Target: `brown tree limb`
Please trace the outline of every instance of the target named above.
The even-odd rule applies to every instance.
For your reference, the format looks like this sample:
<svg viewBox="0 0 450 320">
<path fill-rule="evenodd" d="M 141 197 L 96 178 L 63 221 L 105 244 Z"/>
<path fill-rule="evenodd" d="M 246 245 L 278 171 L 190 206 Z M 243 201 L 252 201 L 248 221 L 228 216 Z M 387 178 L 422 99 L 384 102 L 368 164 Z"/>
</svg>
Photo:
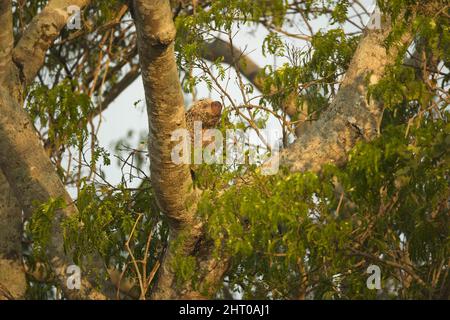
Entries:
<svg viewBox="0 0 450 320">
<path fill-rule="evenodd" d="M 8 93 L 0 89 L 0 108 L 2 116 L 0 118 L 0 165 L 10 186 L 21 206 L 26 218 L 30 217 L 36 210 L 36 205 L 46 202 L 51 198 L 55 199 L 62 198 L 67 204 L 67 208 L 56 210 L 48 250 L 48 257 L 55 277 L 67 297 L 76 299 L 87 298 L 99 299 L 103 296 L 95 291 L 87 280 L 82 277 L 82 290 L 69 290 L 67 286 L 67 266 L 74 263 L 66 254 L 63 245 L 63 232 L 61 224 L 62 219 L 77 212 L 76 208 L 58 176 L 39 139 L 34 130 L 33 126 L 26 113 Z"/>
<path fill-rule="evenodd" d="M 22 222 L 21 211 L 5 177 L 0 169 L 0 300 L 5 299 L 20 299 L 24 297 L 27 288 L 26 283 L 25 271 L 23 267 L 22 258 L 21 238 L 22 232 Z M 11 0 L 0 0 L 0 85 L 4 85 L 7 79 L 12 55 L 12 51 L 14 43 Z"/>
<path fill-rule="evenodd" d="M 319 171 L 324 164 L 329 163 L 340 165 L 346 162 L 348 153 L 359 140 L 370 140 L 379 134 L 379 129 L 383 111 L 382 105 L 373 99 L 367 99 L 368 86 L 376 84 L 383 76 L 387 66 L 394 62 L 399 52 L 397 47 L 392 47 L 387 52 L 384 42 L 391 29 L 387 24 L 382 30 L 366 30 L 364 35 L 354 55 L 337 95 L 329 108 L 322 113 L 319 119 L 311 124 L 306 132 L 302 135 L 287 149 L 282 152 L 282 164 L 288 166 L 293 171 Z M 412 39 L 411 33 L 407 33 L 402 40 L 403 44 L 409 44 Z"/>
<path fill-rule="evenodd" d="M 34 18 L 18 42 L 13 51 L 13 57 L 14 61 L 20 70 L 22 79 L 25 85 L 29 85 L 35 78 L 37 73 L 41 68 L 44 62 L 45 56 L 47 51 L 59 35 L 69 19 L 68 7 L 74 5 L 82 8 L 89 4 L 91 0 L 50 0 L 46 7 Z"/>
<path fill-rule="evenodd" d="M 31 122 L 22 106 L 23 98 L 23 87 L 31 83 L 44 62 L 46 52 L 65 25 L 69 16 L 67 10 L 68 5 L 76 5 L 82 8 L 89 1 L 50 1 L 40 14 L 35 17 L 12 52 L 12 60 L 4 69 L 8 74 L 8 80 L 1 84 L 0 91 L 0 143 L 1 147 L 0 156 L 0 166 L 9 185 L 2 179 L 2 188 L 11 188 L 15 198 L 19 201 L 26 219 L 30 217 L 36 209 L 38 204 L 46 202 L 51 198 L 63 198 L 68 205 L 65 209 L 57 210 L 53 223 L 48 255 L 52 274 L 45 270 L 44 275 L 50 277 L 58 282 L 67 298 L 83 299 L 88 298 L 100 299 L 105 297 L 93 289 L 87 279 L 82 277 L 82 290 L 68 290 L 67 285 L 67 266 L 73 263 L 63 249 L 63 231 L 61 225 L 62 219 L 76 213 L 76 209 L 45 152 Z M 17 236 L 21 238 L 22 230 L 16 230 Z"/>
<path fill-rule="evenodd" d="M 190 255 L 194 249 L 195 245 L 201 234 L 201 224 L 195 215 L 197 193 L 192 190 L 192 181 L 188 164 L 175 164 L 171 158 L 171 152 L 175 144 L 171 140 L 171 135 L 174 130 L 186 127 L 184 100 L 174 54 L 175 28 L 172 18 L 172 13 L 169 0 L 159 0 L 153 1 L 133 0 L 133 14 L 137 31 L 137 36 L 138 49 L 145 92 L 149 122 L 149 147 L 151 180 L 159 206 L 168 219 L 170 226 L 170 243 L 161 265 L 156 289 L 152 298 L 160 299 L 179 298 L 181 293 L 177 290 L 175 275 L 172 264 L 176 254 L 181 258 Z M 174 244 L 182 238 L 183 243 L 177 245 L 176 253 Z"/>
<path fill-rule="evenodd" d="M 4 175 L 0 169 L 0 287 L 6 288 L 9 294 L 5 296 L 0 288 L 0 300 L 7 299 L 24 299 L 27 287 L 25 271 L 22 261 L 22 212 L 14 196 Z"/>
<path fill-rule="evenodd" d="M 7 67 L 11 60 L 13 47 L 14 43 L 13 28 L 12 13 L 12 7 L 11 0 L 0 0 L 0 83 L 3 83 L 2 79 L 4 78 Z"/>
</svg>

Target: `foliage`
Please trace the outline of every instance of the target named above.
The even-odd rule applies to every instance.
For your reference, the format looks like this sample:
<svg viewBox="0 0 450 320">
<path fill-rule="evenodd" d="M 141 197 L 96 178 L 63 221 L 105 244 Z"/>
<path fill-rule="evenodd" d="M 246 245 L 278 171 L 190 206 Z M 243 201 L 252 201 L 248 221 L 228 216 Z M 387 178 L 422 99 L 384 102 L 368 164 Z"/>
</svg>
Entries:
<svg viewBox="0 0 450 320">
<path fill-rule="evenodd" d="M 297 298 L 301 296 L 318 299 L 336 298 L 354 299 L 382 297 L 415 298 L 445 298 L 449 278 L 442 266 L 447 261 L 450 250 L 448 201 L 450 194 L 450 159 L 447 152 L 450 146 L 449 113 L 444 120 L 424 121 L 420 127 L 412 129 L 405 137 L 406 125 L 388 126 L 383 135 L 371 143 L 359 143 L 351 153 L 348 164 L 342 169 L 329 166 L 318 176 L 311 173 L 286 173 L 271 177 L 255 175 L 256 184 L 246 187 L 232 187 L 219 197 L 215 191 L 208 192 L 202 202 L 200 212 L 208 222 L 209 236 L 214 240 L 216 249 L 232 256 L 234 264 L 229 274 L 230 288 L 241 288 L 244 298 Z M 366 288 L 366 268 L 373 263 L 382 267 L 383 290 L 377 293 Z"/>
<path fill-rule="evenodd" d="M 150 273 L 158 260 L 161 258 L 167 238 L 167 224 L 162 217 L 156 203 L 149 183 L 144 181 L 139 190 L 133 191 L 123 185 L 112 188 L 103 187 L 99 190 L 93 185 L 86 184 L 82 189 L 77 200 L 77 206 L 79 210 L 79 214 L 64 221 L 65 235 L 65 244 L 68 250 L 73 252 L 75 263 L 82 266 L 87 258 L 99 253 L 108 267 L 118 269 L 131 279 L 137 279 L 139 272 Z M 140 263 L 145 261 L 145 268 L 136 270 L 134 262 Z"/>
<path fill-rule="evenodd" d="M 89 97 L 85 94 L 76 91 L 74 83 L 67 79 L 62 81 L 56 86 L 52 88 L 36 83 L 31 87 L 27 106 L 27 110 L 33 122 L 38 122 L 40 126 L 48 128 L 46 134 L 47 144 L 58 150 L 62 146 L 77 146 L 80 139 L 85 140 L 87 133 L 88 116 L 93 108 Z"/>
<path fill-rule="evenodd" d="M 260 176 L 258 168 L 248 165 L 202 165 L 195 172 L 195 187 L 204 191 L 198 213 L 205 223 L 215 256 L 230 255 L 233 261 L 217 297 L 230 297 L 230 293 L 243 298 L 295 299 L 449 298 L 449 197 L 450 197 L 448 83 L 450 33 L 447 13 L 438 12 L 430 6 L 431 1 L 377 1 L 383 13 L 392 17 L 393 30 L 386 42 L 386 47 L 398 45 L 400 37 L 410 30 L 415 36 L 414 44 L 404 50 L 377 85 L 370 87 L 367 99 L 375 99 L 385 107 L 379 138 L 371 142 L 361 142 L 351 152 L 345 167 L 326 166 L 320 174 L 282 172 L 276 176 Z M 194 93 L 199 84 L 205 83 L 210 91 L 217 90 L 224 100 L 227 91 L 218 89 L 217 81 L 226 81 L 229 67 L 224 65 L 222 56 L 206 66 L 201 55 L 207 43 L 218 36 L 232 42 L 238 28 L 264 26 L 269 33 L 261 41 L 262 55 L 284 59 L 287 62 L 277 67 L 268 64 L 258 76 L 263 80 L 258 92 L 247 82 L 239 84 L 245 109 L 257 101 L 258 108 L 248 111 L 250 118 L 243 118 L 233 97 L 226 106 L 220 130 L 264 128 L 272 115 L 285 117 L 286 102 L 293 97 L 297 110 L 304 109 L 311 121 L 330 105 L 355 51 L 362 32 L 347 32 L 344 26 L 349 21 L 351 1 L 326 0 L 276 1 L 256 0 L 191 1 L 172 0 L 177 28 L 176 56 L 186 93 Z M 122 1 L 94 1 L 83 13 L 83 29 L 79 31 L 64 30 L 46 58 L 39 80 L 29 88 L 26 109 L 40 133 L 46 148 L 57 164 L 70 147 L 83 148 L 93 128 L 89 128 L 91 117 L 101 110 L 101 96 L 121 80 L 137 62 L 129 54 L 136 48 L 134 29 L 123 22 L 116 23 L 118 9 L 123 5 Z M 76 203 L 80 213 L 64 221 L 65 250 L 72 253 L 77 264 L 84 266 L 89 258 L 99 254 L 107 266 L 117 269 L 133 280 L 139 280 L 141 274 L 151 275 L 168 245 L 168 225 L 156 204 L 155 196 L 147 178 L 136 189 L 124 183 L 114 186 L 103 181 L 100 185 L 92 176 L 104 178 L 96 166 L 101 157 L 104 165 L 111 165 L 108 152 L 92 141 L 93 175 L 78 174 Z M 53 213 L 62 205 L 57 198 L 40 205 L 28 225 L 28 237 L 33 241 L 31 259 L 42 259 L 51 236 Z M 309 23 L 323 20 L 330 24 L 327 28 L 313 33 L 304 48 L 286 44 L 282 29 L 292 22 L 291 13 L 301 14 Z M 172 266 L 181 285 L 185 281 L 195 284 L 198 279 L 195 257 L 179 255 Z M 13 11 L 16 36 L 22 34 L 24 28 L 47 1 L 25 1 L 26 9 Z M 366 269 L 372 263 L 382 267 L 382 291 L 368 290 Z M 31 282 L 30 291 L 35 297 L 48 297 L 55 287 Z M 182 252 L 185 239 L 182 235 L 173 243 L 174 252 Z M 418 52 L 420 58 L 405 64 L 406 50 Z M 240 183 L 242 175 L 250 176 L 254 184 Z M 140 169 L 144 158 L 138 158 L 135 166 Z M 298 121 L 298 113 L 288 120 Z M 194 74 L 193 69 L 201 69 L 201 74 Z M 58 167 L 61 176 L 69 175 Z"/>
<path fill-rule="evenodd" d="M 436 70 L 432 69 L 439 58 L 448 66 L 448 20 L 442 15 L 431 15 L 426 3 L 422 6 L 406 1 L 380 1 L 380 9 L 394 17 L 404 14 L 404 18 L 394 25 L 385 46 L 398 45 L 400 37 L 410 29 L 418 36 L 414 48 L 426 56 L 429 71 L 421 72 L 418 67 L 403 64 L 404 54 L 387 71 L 384 78 L 369 90 L 368 98 L 377 100 L 385 106 L 381 136 L 371 143 L 360 143 L 352 150 L 345 168 L 328 167 L 319 175 L 308 173 L 284 173 L 273 177 L 253 176 L 251 187 L 231 185 L 224 193 L 218 186 L 227 185 L 232 178 L 211 167 L 202 174 L 210 188 L 205 193 L 198 212 L 207 222 L 210 240 L 214 242 L 217 256 L 232 255 L 233 264 L 227 275 L 227 284 L 219 295 L 228 296 L 230 290 L 245 298 L 304 298 L 327 299 L 390 298 L 448 298 L 449 217 L 449 158 L 445 150 L 449 150 L 448 101 L 436 96 L 436 88 L 445 88 L 448 83 L 448 68 L 442 77 L 430 76 Z M 276 34 L 271 32 L 264 42 L 269 53 L 288 56 L 289 62 L 276 70 L 267 65 L 264 74 L 264 92 L 260 104 L 280 108 L 293 93 L 298 94 L 297 106 L 307 105 L 309 114 L 317 113 L 326 108 L 334 96 L 335 86 L 347 68 L 360 37 L 346 35 L 341 27 L 314 34 L 308 51 L 283 46 Z M 222 22 L 226 34 L 225 17 L 200 15 L 177 20 L 182 34 L 179 44 L 189 41 L 193 46 L 184 51 L 180 46 L 179 63 L 184 66 L 198 58 L 201 42 L 207 38 L 207 25 L 201 19 Z M 366 269 L 371 263 L 382 266 L 383 291 L 371 291 L 366 286 Z M 348 1 L 339 1 L 332 13 L 332 20 L 341 23 L 346 19 Z M 187 32 L 199 26 L 202 31 Z M 412 8 L 419 14 L 411 16 Z M 197 268 L 190 263 L 191 272 Z M 311 8 L 318 4 L 311 0 Z"/>
<path fill-rule="evenodd" d="M 59 198 L 54 199 L 49 199 L 47 203 L 38 204 L 36 209 L 28 223 L 26 229 L 26 234 L 33 242 L 32 244 L 33 256 L 42 259 L 46 260 L 46 251 L 51 239 L 54 218 L 57 210 L 64 208 L 65 204 L 63 199 Z"/>
</svg>

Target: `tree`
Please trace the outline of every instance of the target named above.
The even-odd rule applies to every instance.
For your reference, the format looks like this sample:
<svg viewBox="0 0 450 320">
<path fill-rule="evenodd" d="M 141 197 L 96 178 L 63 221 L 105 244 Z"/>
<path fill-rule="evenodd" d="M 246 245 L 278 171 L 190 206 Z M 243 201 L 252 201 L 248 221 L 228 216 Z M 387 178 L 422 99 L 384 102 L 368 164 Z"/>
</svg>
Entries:
<svg viewBox="0 0 450 320">
<path fill-rule="evenodd" d="M 215 1 L 86 1 L 82 0 L 18 1 L 0 0 L 0 217 L 0 298 L 141 299 L 234 297 L 288 299 L 415 298 L 428 299 L 449 297 L 449 126 L 448 122 L 449 8 L 447 1 L 380 1 L 368 28 L 363 27 L 370 15 L 365 1 L 237 1 L 233 0 Z M 224 109 L 218 130 L 240 129 L 257 135 L 260 155 L 276 155 L 261 131 L 276 120 L 282 134 L 279 173 L 264 176 L 265 163 L 201 164 L 192 177 L 189 164 L 175 163 L 171 156 L 176 143 L 171 137 L 175 130 L 186 128 L 185 99 L 190 93 L 195 99 L 201 83 L 221 98 Z M 110 154 L 99 145 L 96 135 L 99 115 L 140 75 L 143 81 L 149 125 L 148 148 L 150 175 L 146 175 L 143 150 L 131 149 L 120 167 L 130 167 L 128 176 L 143 179 L 137 188 L 128 185 L 125 173 L 121 185 L 109 185 L 101 169 L 111 164 Z M 264 54 L 287 61 L 280 67 L 260 67 L 235 42 L 236 27 L 258 26 L 268 31 L 261 45 Z M 381 268 L 382 290 L 371 290 L 366 286 L 367 268 L 373 264 Z M 68 267 L 74 264 L 82 268 L 81 289 L 72 291 L 67 272 Z M 227 90 L 231 69 L 234 73 L 238 98 Z M 288 37 L 307 45 L 302 47 L 283 42 Z M 330 24 L 326 30 L 316 29 L 321 20 Z M 302 23 L 305 27 L 293 32 L 295 24 Z M 66 189 L 76 190 L 73 200 Z"/>
</svg>

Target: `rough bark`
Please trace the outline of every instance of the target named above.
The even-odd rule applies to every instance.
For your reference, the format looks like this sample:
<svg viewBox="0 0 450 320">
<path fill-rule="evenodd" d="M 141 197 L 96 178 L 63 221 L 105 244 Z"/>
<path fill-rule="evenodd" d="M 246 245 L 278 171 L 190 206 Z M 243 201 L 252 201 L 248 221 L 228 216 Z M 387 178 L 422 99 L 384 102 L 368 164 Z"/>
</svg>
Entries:
<svg viewBox="0 0 450 320">
<path fill-rule="evenodd" d="M 181 297 L 177 291 L 175 275 L 172 269 L 172 263 L 175 255 L 186 256 L 191 254 L 201 234 L 201 223 L 195 218 L 196 194 L 193 189 L 189 166 L 184 164 L 175 164 L 171 159 L 171 151 L 176 143 L 171 141 L 172 131 L 186 127 L 184 100 L 174 54 L 174 43 L 176 31 L 172 19 L 172 14 L 169 1 L 165 0 L 148 1 L 140 0 L 134 0 L 133 5 L 134 16 L 138 38 L 138 49 L 145 92 L 149 122 L 149 145 L 151 180 L 160 209 L 168 218 L 170 225 L 170 243 L 161 266 L 156 289 L 152 298 L 160 299 Z M 174 252 L 174 244 L 182 234 L 184 241 Z"/>
<path fill-rule="evenodd" d="M 3 74 L 0 90 L 0 165 L 9 185 L 5 182 L 0 185 L 7 195 L 10 187 L 15 197 L 19 202 L 26 218 L 30 217 L 36 209 L 36 204 L 46 202 L 51 198 L 57 198 L 62 197 L 69 206 L 56 212 L 48 253 L 49 262 L 52 268 L 52 274 L 44 272 L 45 276 L 51 277 L 58 282 L 68 298 L 87 298 L 98 299 L 104 297 L 93 289 L 89 282 L 82 277 L 82 290 L 68 290 L 67 285 L 67 266 L 73 262 L 66 254 L 63 247 L 63 233 L 60 224 L 63 218 L 75 213 L 76 209 L 45 152 L 31 122 L 22 106 L 24 88 L 33 81 L 43 64 L 47 50 L 57 37 L 69 18 L 67 7 L 74 4 L 82 8 L 90 1 L 71 1 L 55 0 L 49 2 L 47 6 L 34 18 L 12 52 L 12 59 L 5 60 L 4 64 L 1 69 Z M 17 229 L 17 224 L 12 223 L 7 226 L 9 233 L 16 233 L 16 239 L 21 237 L 22 231 Z"/>
<path fill-rule="evenodd" d="M 11 56 L 14 43 L 12 13 L 11 0 L 0 0 L 0 82 L 1 84 L 4 80 L 5 73 L 7 66 L 11 60 Z"/>
<path fill-rule="evenodd" d="M 48 249 L 48 258 L 53 271 L 53 275 L 61 286 L 68 298 L 102 298 L 99 294 L 92 290 L 91 285 L 83 278 L 81 291 L 67 289 L 67 266 L 74 263 L 66 254 L 63 245 L 63 232 L 61 226 L 62 219 L 76 213 L 76 208 L 66 191 L 43 147 L 25 110 L 4 90 L 0 88 L 0 108 L 1 112 L 0 121 L 0 165 L 13 192 L 20 204 L 26 218 L 30 217 L 36 209 L 37 204 L 46 202 L 51 198 L 63 198 L 67 204 L 66 208 L 58 210 L 55 214 L 51 236 Z"/>
<path fill-rule="evenodd" d="M 34 80 L 44 61 L 46 53 L 68 21 L 69 15 L 67 8 L 74 5 L 82 8 L 89 4 L 91 0 L 50 0 L 46 7 L 40 13 L 34 17 L 32 21 L 18 42 L 13 51 L 13 59 L 16 65 L 19 67 L 24 85 L 28 85 Z"/>
<path fill-rule="evenodd" d="M 25 297 L 27 287 L 24 267 L 22 261 L 22 249 L 21 245 L 22 223 L 21 211 L 5 177 L 0 170 L 0 300 L 7 299 L 21 299 Z"/>
<path fill-rule="evenodd" d="M 374 85 L 382 78 L 387 66 L 394 62 L 398 51 L 394 46 L 388 52 L 383 44 L 390 31 L 390 27 L 386 25 L 382 30 L 366 31 L 355 53 L 334 101 L 318 120 L 313 122 L 305 132 L 288 148 L 281 154 L 281 164 L 287 166 L 293 171 L 319 171 L 322 166 L 327 163 L 342 165 L 347 159 L 348 152 L 352 149 L 358 140 L 370 140 L 378 134 L 383 111 L 383 106 L 372 99 L 368 100 L 367 91 L 369 85 Z M 402 40 L 405 45 L 411 41 L 410 35 L 405 35 Z"/>
<path fill-rule="evenodd" d="M 23 266 L 22 259 L 21 237 L 22 233 L 22 216 L 21 211 L 5 177 L 0 168 L 0 300 L 5 299 L 19 299 L 24 297 L 27 288 L 26 283 L 25 271 Z M 8 75 L 14 42 L 11 0 L 0 0 L 0 86 L 5 85 Z"/>
</svg>

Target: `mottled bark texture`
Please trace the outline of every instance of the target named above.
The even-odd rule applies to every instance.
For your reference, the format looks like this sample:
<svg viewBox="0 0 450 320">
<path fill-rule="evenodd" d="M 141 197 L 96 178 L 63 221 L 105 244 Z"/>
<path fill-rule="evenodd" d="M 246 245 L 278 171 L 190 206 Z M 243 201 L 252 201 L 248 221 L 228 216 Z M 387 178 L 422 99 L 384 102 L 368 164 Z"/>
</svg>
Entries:
<svg viewBox="0 0 450 320">
<path fill-rule="evenodd" d="M 172 269 L 172 262 L 176 254 L 189 255 L 200 235 L 201 224 L 195 217 L 195 196 L 192 187 L 192 181 L 188 165 L 176 164 L 171 160 L 171 151 L 175 144 L 171 140 L 172 131 L 186 127 L 184 101 L 174 55 L 174 43 L 176 31 L 172 19 L 172 15 L 169 1 L 159 0 L 154 1 L 134 0 L 133 5 L 134 16 L 138 39 L 138 49 L 145 92 L 149 122 L 149 145 L 151 180 L 159 206 L 163 213 L 169 218 L 170 226 L 170 243 L 161 266 L 154 298 L 176 298 L 175 285 L 175 275 Z M 181 233 L 185 234 L 186 241 L 180 249 L 174 254 L 174 243 Z M 191 201 L 191 207 L 188 206 Z"/>
<path fill-rule="evenodd" d="M 171 137 L 174 130 L 186 127 L 184 101 L 174 55 L 175 28 L 173 22 L 169 1 L 141 1 L 134 1 L 134 11 L 135 21 L 138 37 L 138 48 L 145 91 L 149 124 L 149 146 L 151 165 L 151 179 L 161 210 L 169 217 L 171 226 L 175 229 L 184 228 L 185 224 L 193 221 L 193 215 L 191 211 L 186 209 L 186 202 L 192 192 L 192 183 L 189 172 L 189 166 L 174 164 L 171 158 L 171 151 L 176 142 L 171 141 Z"/>
<path fill-rule="evenodd" d="M 47 51 L 55 39 L 59 36 L 60 32 L 66 24 L 69 18 L 69 13 L 67 8 L 71 6 L 76 6 L 82 8 L 89 4 L 91 0 L 50 0 L 46 7 L 34 18 L 18 42 L 13 51 L 13 59 L 15 63 L 21 71 L 21 75 L 25 85 L 30 84 L 35 78 L 38 72 L 42 67 L 45 57 Z"/>
<path fill-rule="evenodd" d="M 17 244 L 22 234 L 20 210 L 12 211 L 16 197 L 24 214 L 25 219 L 30 217 L 36 209 L 36 205 L 47 201 L 51 198 L 63 198 L 69 206 L 56 212 L 48 252 L 48 258 L 52 270 L 43 274 L 58 282 L 68 298 L 84 299 L 100 299 L 104 296 L 93 290 L 91 284 L 82 276 L 82 290 L 68 290 L 67 285 L 67 266 L 73 263 L 66 254 L 63 247 L 63 232 L 60 224 L 63 218 L 75 213 L 76 209 L 66 191 L 43 147 L 28 116 L 22 106 L 24 88 L 33 81 L 43 64 L 46 52 L 65 25 L 69 17 L 67 7 L 75 5 L 81 8 L 90 1 L 74 1 L 54 0 L 49 3 L 32 21 L 18 42 L 11 55 L 11 50 L 6 54 L 2 50 L 2 61 L 0 77 L 1 81 L 0 86 L 0 166 L 6 179 L 0 179 L 1 188 L 5 194 L 14 195 L 8 198 L 2 197 L 1 214 L 15 218 L 4 227 L 3 235 L 16 235 L 10 239 L 16 243 L 6 244 L 1 249 L 17 248 Z M 9 22 L 5 18 L 2 10 L 0 25 L 5 27 L 1 29 L 1 38 L 4 42 L 6 30 L 10 30 L 12 36 L 12 24 L 8 29 Z M 33 273 L 33 275 L 42 275 L 42 273 Z M 6 288 L 11 292 L 12 287 Z M 12 42 L 10 37 L 7 41 Z"/>
<path fill-rule="evenodd" d="M 21 211 L 5 177 L 0 170 L 0 300 L 9 299 L 20 299 L 24 298 L 27 288 L 25 272 L 22 260 L 22 249 L 21 245 L 22 223 Z"/>
<path fill-rule="evenodd" d="M 184 101 L 174 54 L 175 27 L 172 18 L 172 14 L 169 1 L 165 0 L 150 1 L 137 0 L 133 2 L 133 11 L 138 37 L 138 49 L 146 97 L 149 126 L 149 145 L 151 180 L 160 209 L 168 217 L 170 225 L 170 242 L 161 266 L 156 289 L 152 297 L 156 299 L 171 299 L 175 298 L 201 296 L 196 292 L 191 290 L 188 284 L 178 289 L 173 268 L 174 257 L 181 258 L 193 255 L 201 261 L 200 252 L 195 252 L 196 245 L 202 234 L 201 229 L 202 225 L 195 215 L 198 195 L 194 189 L 188 165 L 174 163 L 171 158 L 171 152 L 177 141 L 171 141 L 171 136 L 174 130 L 186 127 L 185 110 Z"/>
<path fill-rule="evenodd" d="M 22 261 L 21 235 L 22 233 L 22 220 L 21 211 L 5 177 L 0 168 L 0 300 L 7 299 L 20 299 L 24 297 L 27 288 L 25 272 Z M 14 40 L 13 34 L 12 9 L 10 0 L 0 0 L 0 86 L 4 86 L 7 81 L 10 65 Z"/>
<path fill-rule="evenodd" d="M 0 0 L 0 83 L 3 83 L 6 69 L 10 61 L 14 43 L 12 14 L 11 0 Z"/>
<path fill-rule="evenodd" d="M 318 171 L 324 164 L 329 163 L 340 165 L 346 162 L 348 153 L 355 145 L 358 140 L 370 140 L 378 134 L 383 111 L 382 105 L 373 99 L 368 100 L 367 92 L 369 85 L 374 85 L 382 78 L 387 66 L 394 62 L 398 52 L 397 47 L 392 47 L 388 52 L 384 44 L 391 28 L 387 25 L 381 30 L 366 31 L 356 51 L 337 94 L 331 106 L 323 112 L 319 119 L 313 122 L 308 128 L 290 147 L 283 151 L 281 158 L 281 164 L 289 167 L 293 171 Z M 405 35 L 402 40 L 405 45 L 411 41 L 410 35 Z"/>
</svg>

